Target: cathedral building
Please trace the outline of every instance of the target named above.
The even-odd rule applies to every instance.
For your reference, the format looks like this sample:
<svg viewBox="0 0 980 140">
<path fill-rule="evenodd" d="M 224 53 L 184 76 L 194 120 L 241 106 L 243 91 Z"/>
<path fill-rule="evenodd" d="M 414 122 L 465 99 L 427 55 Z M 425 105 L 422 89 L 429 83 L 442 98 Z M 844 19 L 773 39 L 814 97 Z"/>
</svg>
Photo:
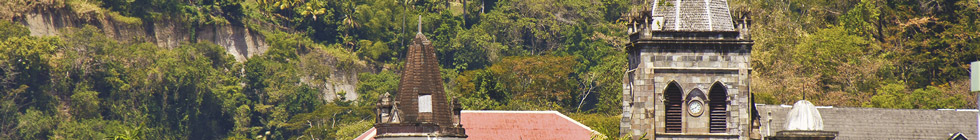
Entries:
<svg viewBox="0 0 980 140">
<path fill-rule="evenodd" d="M 748 33 L 749 21 L 746 11 L 733 15 L 726 0 L 654 0 L 648 7 L 628 15 L 629 20 L 628 31 L 630 41 L 627 46 L 628 60 L 628 68 L 623 81 L 623 115 L 620 132 L 622 136 L 630 136 L 635 139 L 645 138 L 658 139 L 751 139 L 758 126 L 752 122 L 756 116 L 749 87 L 751 67 L 750 55 L 753 43 Z"/>
<path fill-rule="evenodd" d="M 800 101 L 792 106 L 755 104 L 750 90 L 751 52 L 753 43 L 749 31 L 751 22 L 748 11 L 729 8 L 726 0 L 654 0 L 641 9 L 630 12 L 626 16 L 628 23 L 627 68 L 623 81 L 623 112 L 620 125 L 620 136 L 636 139 L 768 139 L 779 140 L 880 139 L 966 139 L 977 135 L 978 117 L 976 109 L 894 109 L 816 106 L 807 101 Z"/>
</svg>

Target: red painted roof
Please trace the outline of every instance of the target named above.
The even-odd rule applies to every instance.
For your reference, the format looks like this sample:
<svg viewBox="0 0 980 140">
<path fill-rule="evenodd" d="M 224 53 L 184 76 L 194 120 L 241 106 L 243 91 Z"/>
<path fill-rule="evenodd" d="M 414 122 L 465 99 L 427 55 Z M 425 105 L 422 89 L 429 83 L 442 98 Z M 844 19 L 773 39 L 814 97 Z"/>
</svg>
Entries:
<svg viewBox="0 0 980 140">
<path fill-rule="evenodd" d="M 588 127 L 579 123 L 556 111 L 475 111 L 465 110 L 461 112 L 461 122 L 466 131 L 469 140 L 519 140 L 523 139 L 546 140 L 582 140 L 591 139 L 594 131 Z M 372 128 L 360 136 L 355 140 L 372 140 L 376 129 Z"/>
</svg>

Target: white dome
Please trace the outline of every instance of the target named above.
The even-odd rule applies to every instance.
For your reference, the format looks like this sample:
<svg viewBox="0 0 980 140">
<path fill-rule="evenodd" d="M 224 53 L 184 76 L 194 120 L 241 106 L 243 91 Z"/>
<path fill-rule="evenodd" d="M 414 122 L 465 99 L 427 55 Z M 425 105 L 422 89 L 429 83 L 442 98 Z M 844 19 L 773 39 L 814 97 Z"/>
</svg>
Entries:
<svg viewBox="0 0 980 140">
<path fill-rule="evenodd" d="M 792 110 L 788 113 L 787 118 L 788 118 L 785 130 L 823 130 L 823 122 L 821 116 L 819 112 L 816 108 L 811 102 L 805 100 L 801 100 L 796 102 L 793 106 Z"/>
</svg>

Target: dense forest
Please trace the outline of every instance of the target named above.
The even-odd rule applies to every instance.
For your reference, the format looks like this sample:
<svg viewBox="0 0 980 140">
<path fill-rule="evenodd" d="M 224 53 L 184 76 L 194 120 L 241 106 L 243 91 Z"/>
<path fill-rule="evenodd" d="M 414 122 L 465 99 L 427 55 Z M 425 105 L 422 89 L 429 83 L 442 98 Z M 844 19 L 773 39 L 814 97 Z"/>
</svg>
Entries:
<svg viewBox="0 0 980 140">
<path fill-rule="evenodd" d="M 374 125 L 374 107 L 378 94 L 395 93 L 407 45 L 416 32 L 425 33 L 436 48 L 447 93 L 458 99 L 466 110 L 558 110 L 614 139 L 618 139 L 623 74 L 625 70 L 625 24 L 622 16 L 647 6 L 648 0 L 447 0 L 39 0 L 0 0 L 0 18 L 0 23 L 0 139 L 352 139 Z M 968 91 L 968 62 L 980 60 L 980 9 L 976 0 L 731 0 L 732 9 L 746 9 L 752 12 L 753 68 L 751 87 L 757 103 L 788 104 L 804 98 L 818 105 L 929 109 L 944 108 L 972 108 L 976 96 Z M 57 36 L 31 36 L 31 30 L 15 20 L 24 11 L 50 11 L 66 10 L 78 15 L 95 15 L 138 25 L 163 20 L 185 22 L 188 26 L 237 25 L 261 32 L 270 48 L 263 54 L 239 62 L 222 47 L 208 41 L 192 40 L 171 48 L 148 42 L 116 40 L 105 35 L 103 29 L 89 25 L 65 29 Z M 357 99 L 323 98 L 322 85 L 331 73 L 340 70 L 358 70 Z"/>
<path fill-rule="evenodd" d="M 756 41 L 752 55 L 754 72 L 752 76 L 752 90 L 758 103 L 787 104 L 795 100 L 806 99 L 819 105 L 930 109 L 943 108 L 976 108 L 976 95 L 969 92 L 969 62 L 980 60 L 980 17 L 979 1 L 967 0 L 897 0 L 889 1 L 869 0 L 819 1 L 731 1 L 732 5 L 752 9 L 754 22 L 752 35 Z"/>
</svg>

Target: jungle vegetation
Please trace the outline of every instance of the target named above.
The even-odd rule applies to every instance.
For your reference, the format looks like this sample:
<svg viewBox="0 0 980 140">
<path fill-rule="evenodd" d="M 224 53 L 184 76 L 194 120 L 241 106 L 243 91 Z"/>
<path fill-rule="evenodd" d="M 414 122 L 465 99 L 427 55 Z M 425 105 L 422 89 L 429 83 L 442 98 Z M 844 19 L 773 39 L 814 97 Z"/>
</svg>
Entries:
<svg viewBox="0 0 980 140">
<path fill-rule="evenodd" d="M 26 27 L 16 22 L 0 20 L 0 139 L 307 139 L 352 139 L 374 125 L 373 108 L 379 94 L 395 93 L 407 44 L 419 30 L 431 40 L 436 48 L 447 93 L 459 99 L 466 110 L 558 110 L 614 139 L 618 139 L 623 73 L 625 69 L 625 13 L 641 8 L 647 0 L 453 0 L 449 1 L 417 0 L 55 0 L 36 1 L 9 0 L 0 2 L 7 10 L 0 14 L 9 14 L 36 7 L 82 11 L 103 11 L 128 23 L 148 23 L 161 19 L 174 19 L 199 25 L 238 25 L 260 31 L 270 47 L 267 53 L 238 62 L 221 47 L 205 41 L 185 42 L 175 48 L 163 48 L 148 42 L 121 42 L 107 37 L 95 26 L 64 29 L 65 35 L 33 37 Z M 947 108 L 973 108 L 976 95 L 968 92 L 968 62 L 980 60 L 980 11 L 976 0 L 731 0 L 732 9 L 746 9 L 752 12 L 753 68 L 751 87 L 757 103 L 788 104 L 804 98 L 820 105 L 926 109 Z M 321 85 L 335 69 L 359 69 L 356 100 L 339 98 L 332 100 L 322 99 Z M 422 16 L 422 29 L 417 28 L 418 16 Z M 337 61 L 327 64 L 325 57 Z"/>
</svg>

